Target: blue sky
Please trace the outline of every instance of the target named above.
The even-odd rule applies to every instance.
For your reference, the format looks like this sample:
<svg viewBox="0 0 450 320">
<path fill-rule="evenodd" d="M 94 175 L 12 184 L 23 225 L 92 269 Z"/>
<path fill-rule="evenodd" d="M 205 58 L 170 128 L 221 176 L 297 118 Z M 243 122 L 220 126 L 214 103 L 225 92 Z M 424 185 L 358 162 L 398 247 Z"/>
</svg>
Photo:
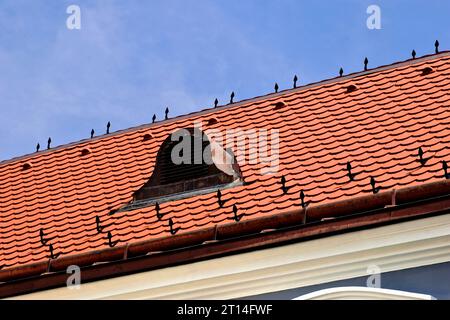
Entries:
<svg viewBox="0 0 450 320">
<path fill-rule="evenodd" d="M 442 50 L 450 49 L 450 2 L 445 0 L 414 1 L 410 0 L 367 1 L 363 0 L 303 1 L 297 0 L 170 0 L 124 0 L 120 1 L 108 0 L 0 0 L 0 161 L 33 152 L 38 141 L 44 147 L 50 135 L 55 146 L 89 137 L 92 127 L 98 133 L 104 133 L 107 121 L 111 121 L 113 131 L 150 122 L 155 112 L 160 120 L 167 105 L 171 116 L 199 110 L 211 105 L 216 97 L 222 102 L 228 101 L 230 92 L 236 91 L 236 101 L 272 92 L 275 81 L 284 89 L 290 87 L 294 73 L 299 76 L 301 85 L 336 76 L 341 65 L 347 73 L 362 70 L 364 56 L 369 57 L 369 66 L 373 67 L 409 58 L 412 48 L 419 56 L 434 52 L 434 40 L 439 39 Z M 72 3 L 81 8 L 81 30 L 70 30 L 66 28 L 67 8 Z M 366 25 L 368 6 L 373 4 L 381 8 L 381 30 L 369 30 Z"/>
</svg>

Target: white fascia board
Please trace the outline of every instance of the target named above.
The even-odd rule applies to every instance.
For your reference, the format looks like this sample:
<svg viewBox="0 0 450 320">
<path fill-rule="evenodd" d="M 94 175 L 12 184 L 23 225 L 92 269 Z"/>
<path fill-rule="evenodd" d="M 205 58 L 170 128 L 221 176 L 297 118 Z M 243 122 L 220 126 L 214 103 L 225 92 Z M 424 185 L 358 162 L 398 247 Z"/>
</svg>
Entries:
<svg viewBox="0 0 450 320">
<path fill-rule="evenodd" d="M 376 265 L 383 272 L 387 272 L 446 262 L 450 261 L 450 214 L 432 217 L 347 233 L 281 246 L 171 267 L 82 284 L 79 289 L 59 288 L 13 297 L 11 299 L 232 299 L 313 285 L 363 276 L 370 276 L 367 271 L 369 266 Z"/>
</svg>

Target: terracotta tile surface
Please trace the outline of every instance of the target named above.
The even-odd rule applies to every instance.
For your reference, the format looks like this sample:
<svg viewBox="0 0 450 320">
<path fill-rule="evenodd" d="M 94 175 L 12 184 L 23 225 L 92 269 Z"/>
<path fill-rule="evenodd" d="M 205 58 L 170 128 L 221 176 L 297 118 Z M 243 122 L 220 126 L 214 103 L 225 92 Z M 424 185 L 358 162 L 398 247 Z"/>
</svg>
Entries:
<svg viewBox="0 0 450 320">
<path fill-rule="evenodd" d="M 232 221 L 234 203 L 238 208 L 238 214 L 245 213 L 244 219 L 277 214 L 300 206 L 299 194 L 302 189 L 308 202 L 314 205 L 371 193 L 370 177 L 374 177 L 381 191 L 443 179 L 442 160 L 450 161 L 450 55 L 446 53 L 402 64 L 397 64 L 335 81 L 284 92 L 214 110 L 127 130 L 7 161 L 0 163 L 0 266 L 8 268 L 48 259 L 50 255 L 48 245 L 53 244 L 54 254 L 69 255 L 108 247 L 107 232 L 111 232 L 113 240 L 121 244 L 165 236 L 170 237 L 168 221 L 171 217 L 180 233 Z M 156 155 L 162 142 L 176 129 L 193 126 L 194 121 L 201 121 L 207 129 L 278 129 L 280 138 L 280 158 L 279 171 L 273 175 L 261 174 L 262 163 L 240 165 L 247 185 L 222 190 L 225 207 L 219 208 L 215 192 L 160 204 L 163 221 L 157 219 L 154 205 L 132 211 L 109 213 L 131 201 L 133 193 L 146 183 L 152 173 Z M 429 158 L 425 166 L 421 166 L 418 155 L 419 146 L 423 149 L 425 158 Z M 354 181 L 349 181 L 346 168 L 348 160 L 356 176 Z M 279 181 L 284 174 L 289 191 L 284 195 Z M 100 218 L 103 233 L 97 233 L 96 216 Z M 40 229 L 43 229 L 46 246 L 41 245 Z M 424 67 L 432 67 L 433 73 L 423 75 Z M 346 92 L 350 83 L 358 88 L 352 92 Z M 282 101 L 286 104 L 275 111 L 275 105 Z M 82 154 L 82 149 L 90 149 L 90 154 Z M 213 117 L 218 123 L 206 124 Z M 144 141 L 145 134 L 151 134 L 151 139 Z M 30 168 L 24 170 L 24 163 L 31 164 Z"/>
</svg>

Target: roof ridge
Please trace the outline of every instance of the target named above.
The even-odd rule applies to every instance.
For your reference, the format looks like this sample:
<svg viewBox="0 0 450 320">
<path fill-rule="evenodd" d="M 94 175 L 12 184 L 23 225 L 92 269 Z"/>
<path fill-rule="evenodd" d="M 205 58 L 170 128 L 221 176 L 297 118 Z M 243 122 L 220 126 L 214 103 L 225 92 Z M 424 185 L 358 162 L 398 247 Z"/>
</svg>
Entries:
<svg viewBox="0 0 450 320">
<path fill-rule="evenodd" d="M 46 150 L 22 155 L 0 161 L 0 166 L 2 166 L 23 160 L 32 158 L 38 155 L 47 154 L 86 143 L 103 139 L 130 132 L 146 129 L 151 127 L 174 122 L 195 116 L 213 113 L 217 111 L 245 105 L 254 102 L 260 101 L 264 99 L 268 99 L 280 97 L 290 93 L 298 92 L 325 85 L 357 78 L 366 75 L 403 66 L 418 64 L 427 61 L 436 59 L 440 57 L 450 56 L 450 50 L 446 50 L 438 53 L 429 54 L 418 58 L 412 58 L 383 65 L 370 69 L 351 73 L 342 77 L 338 76 L 314 82 L 293 88 L 286 89 L 238 101 L 233 103 L 215 107 L 206 108 L 202 110 L 196 111 L 153 123 L 147 123 L 119 130 L 91 138 L 87 138 L 76 141 L 63 144 Z"/>
</svg>

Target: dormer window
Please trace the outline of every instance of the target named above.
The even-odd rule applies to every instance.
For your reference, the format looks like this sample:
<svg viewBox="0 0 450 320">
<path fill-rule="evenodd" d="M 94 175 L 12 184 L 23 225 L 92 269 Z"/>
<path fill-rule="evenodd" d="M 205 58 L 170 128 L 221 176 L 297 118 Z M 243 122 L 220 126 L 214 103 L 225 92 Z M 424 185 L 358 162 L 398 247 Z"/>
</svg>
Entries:
<svg viewBox="0 0 450 320">
<path fill-rule="evenodd" d="M 190 128 L 186 129 L 181 129 L 171 134 L 162 144 L 157 156 L 154 171 L 148 182 L 134 194 L 134 201 L 153 200 L 164 198 L 184 197 L 190 196 L 194 193 L 202 193 L 214 191 L 227 185 L 241 182 L 241 176 L 239 168 L 231 151 L 226 151 L 219 145 L 209 139 L 205 133 L 196 128 Z"/>
</svg>

